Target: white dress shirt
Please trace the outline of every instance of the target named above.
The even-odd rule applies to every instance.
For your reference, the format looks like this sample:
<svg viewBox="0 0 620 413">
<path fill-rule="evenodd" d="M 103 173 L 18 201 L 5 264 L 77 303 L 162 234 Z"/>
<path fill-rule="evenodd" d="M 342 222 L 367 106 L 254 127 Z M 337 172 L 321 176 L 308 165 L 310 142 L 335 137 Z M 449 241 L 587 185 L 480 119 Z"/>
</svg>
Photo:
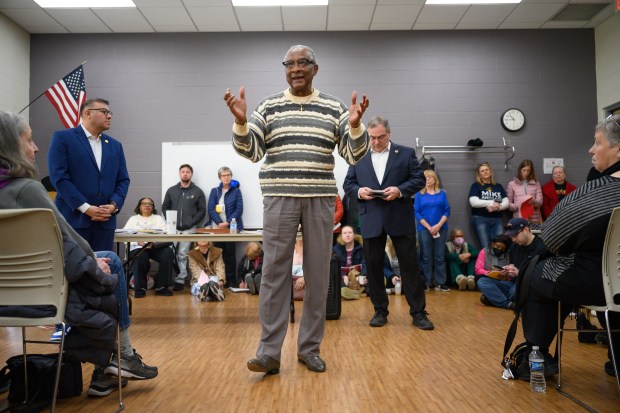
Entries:
<svg viewBox="0 0 620 413">
<path fill-rule="evenodd" d="M 101 170 L 102 148 L 101 137 L 92 135 L 82 124 L 80 124 L 88 139 L 90 145 L 93 151 L 96 162 L 99 170 Z M 78 210 L 83 213 L 85 213 L 91 205 L 86 202 L 78 207 Z"/>
</svg>

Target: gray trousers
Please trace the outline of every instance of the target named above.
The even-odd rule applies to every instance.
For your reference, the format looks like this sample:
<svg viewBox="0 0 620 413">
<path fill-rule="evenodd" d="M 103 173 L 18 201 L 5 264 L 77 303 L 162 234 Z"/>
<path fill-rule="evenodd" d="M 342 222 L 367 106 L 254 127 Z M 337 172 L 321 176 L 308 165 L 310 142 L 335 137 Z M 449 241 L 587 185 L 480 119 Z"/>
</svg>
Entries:
<svg viewBox="0 0 620 413">
<path fill-rule="evenodd" d="M 262 325 L 262 332 L 256 355 L 267 355 L 277 360 L 281 360 L 281 349 L 287 332 L 292 288 L 292 266 L 294 247 L 298 225 L 302 223 L 303 251 L 303 267 L 305 282 L 305 291 L 302 316 L 299 329 L 297 352 L 302 357 L 320 354 L 320 344 L 324 335 L 332 235 L 335 197 L 264 197 L 263 240 L 264 259 L 259 298 L 259 315 Z"/>
<path fill-rule="evenodd" d="M 187 270 L 188 266 L 188 253 L 191 246 L 192 242 L 178 242 L 176 246 L 177 250 L 177 264 L 178 262 L 180 272 L 175 279 L 175 283 L 184 285 L 186 277 L 189 275 Z M 187 230 L 177 230 L 177 233 L 184 234 L 189 233 L 195 230 L 197 226 L 195 226 Z"/>
</svg>

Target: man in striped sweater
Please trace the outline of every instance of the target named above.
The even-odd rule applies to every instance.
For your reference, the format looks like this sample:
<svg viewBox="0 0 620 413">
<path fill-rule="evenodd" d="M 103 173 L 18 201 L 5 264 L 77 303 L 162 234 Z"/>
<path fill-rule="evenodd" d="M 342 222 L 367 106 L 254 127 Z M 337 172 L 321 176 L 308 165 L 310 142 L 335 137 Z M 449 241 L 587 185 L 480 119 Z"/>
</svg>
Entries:
<svg viewBox="0 0 620 413">
<path fill-rule="evenodd" d="M 311 371 L 324 372 L 327 364 L 320 358 L 320 345 L 324 332 L 335 197 L 337 193 L 336 182 L 333 172 L 334 164 L 333 149 L 338 146 L 338 153 L 350 164 L 354 164 L 366 154 L 368 147 L 368 134 L 360 120 L 369 103 L 365 95 L 358 104 L 356 91 L 352 93 L 351 103 L 349 108 L 339 99 L 313 88 L 312 82 L 319 69 L 314 51 L 306 46 L 296 45 L 288 49 L 283 63 L 288 87 L 285 91 L 263 98 L 248 120 L 244 86 L 240 88 L 238 97 L 228 90 L 223 97 L 234 117 L 233 146 L 238 154 L 254 162 L 266 158 L 259 174 L 259 179 L 264 200 L 263 233 L 264 263 L 260 291 L 259 315 L 262 323 L 262 332 L 255 358 L 247 362 L 250 371 L 274 374 L 279 372 L 282 345 L 287 331 L 289 303 L 292 289 L 291 272 L 294 246 L 298 225 L 302 224 L 302 233 L 305 245 L 303 262 L 306 288 L 298 337 L 297 358 Z"/>
</svg>

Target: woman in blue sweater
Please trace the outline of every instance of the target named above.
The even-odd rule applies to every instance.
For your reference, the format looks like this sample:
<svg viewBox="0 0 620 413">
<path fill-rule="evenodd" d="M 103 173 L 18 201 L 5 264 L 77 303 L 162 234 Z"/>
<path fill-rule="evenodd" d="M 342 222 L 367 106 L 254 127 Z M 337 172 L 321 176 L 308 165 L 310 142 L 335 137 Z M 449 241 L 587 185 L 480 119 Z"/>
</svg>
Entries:
<svg viewBox="0 0 620 413">
<path fill-rule="evenodd" d="M 441 190 L 439 179 L 433 170 L 425 170 L 424 174 L 426 178 L 426 186 L 415 195 L 414 209 L 417 226 L 420 249 L 420 264 L 426 283 L 427 290 L 433 287 L 439 291 L 450 291 L 446 281 L 445 246 L 447 231 L 447 221 L 450 214 L 450 206 L 445 191 Z M 435 277 L 433 279 L 433 268 Z"/>
<path fill-rule="evenodd" d="M 232 219 L 236 220 L 238 232 L 243 229 L 243 223 L 242 219 L 243 209 L 243 200 L 239 182 L 232 179 L 232 172 L 230 168 L 224 166 L 218 169 L 218 177 L 221 181 L 219 185 L 211 190 L 207 207 L 207 212 L 213 228 L 229 228 Z M 226 277 L 227 283 L 224 287 L 236 287 L 236 266 L 235 243 L 231 242 L 227 243 L 221 242 L 213 245 L 223 250 L 223 255 L 226 272 Z"/>
</svg>

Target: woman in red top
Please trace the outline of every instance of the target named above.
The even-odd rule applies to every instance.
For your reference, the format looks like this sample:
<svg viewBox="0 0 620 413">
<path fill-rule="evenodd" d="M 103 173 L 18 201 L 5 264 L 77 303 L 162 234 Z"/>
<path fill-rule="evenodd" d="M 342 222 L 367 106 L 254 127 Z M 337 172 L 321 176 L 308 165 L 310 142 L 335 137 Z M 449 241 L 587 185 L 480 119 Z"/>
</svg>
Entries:
<svg viewBox="0 0 620 413">
<path fill-rule="evenodd" d="M 566 177 L 563 166 L 555 166 L 552 170 L 552 180 L 542 186 L 543 200 L 542 211 L 543 218 L 546 219 L 551 213 L 557 204 L 567 195 L 574 191 L 576 187 L 565 179 Z"/>
</svg>

